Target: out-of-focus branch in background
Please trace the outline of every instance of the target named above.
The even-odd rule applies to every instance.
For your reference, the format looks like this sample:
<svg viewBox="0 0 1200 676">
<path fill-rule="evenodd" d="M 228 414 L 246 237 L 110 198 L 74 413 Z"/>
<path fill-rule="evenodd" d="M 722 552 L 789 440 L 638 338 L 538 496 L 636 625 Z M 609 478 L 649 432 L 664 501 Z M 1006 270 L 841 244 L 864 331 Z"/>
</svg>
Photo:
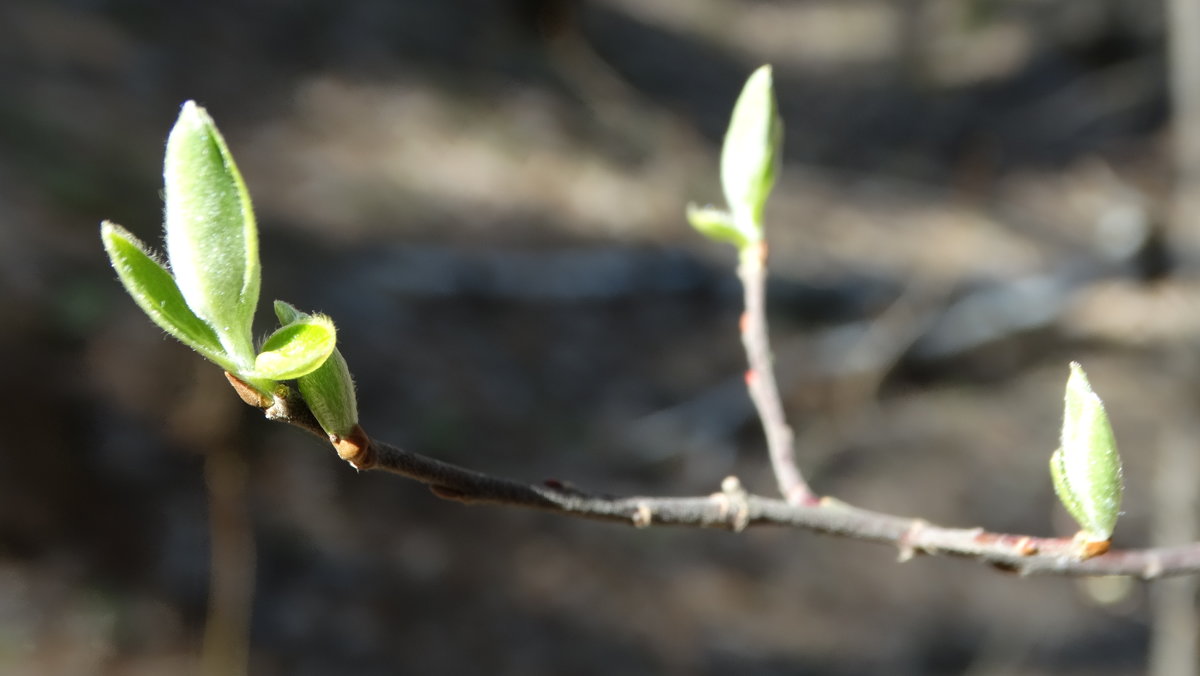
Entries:
<svg viewBox="0 0 1200 676">
<path fill-rule="evenodd" d="M 1169 91 L 1172 109 L 1171 148 L 1174 174 L 1168 231 L 1175 240 L 1191 239 L 1200 211 L 1200 51 L 1200 4 L 1192 0 L 1168 0 L 1166 9 Z M 1156 585 L 1151 592 L 1153 622 L 1150 657 L 1150 672 L 1155 676 L 1182 676 L 1196 673 L 1198 625 L 1195 606 L 1197 579 L 1186 576 Z M 1156 483 L 1155 536 L 1157 544 L 1192 541 L 1196 538 L 1197 468 L 1196 456 L 1199 451 L 1194 435 L 1167 432 L 1160 444 L 1158 479 Z M 1180 371 L 1194 376 L 1196 372 L 1195 346 L 1178 346 L 1166 357 L 1182 363 Z"/>
</svg>

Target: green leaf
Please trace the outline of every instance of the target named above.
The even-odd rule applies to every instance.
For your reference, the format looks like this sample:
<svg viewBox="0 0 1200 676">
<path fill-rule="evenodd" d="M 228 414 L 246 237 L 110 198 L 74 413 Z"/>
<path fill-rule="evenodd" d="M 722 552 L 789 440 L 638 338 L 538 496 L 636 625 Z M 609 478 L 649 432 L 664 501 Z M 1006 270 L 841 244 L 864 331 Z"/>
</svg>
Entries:
<svg viewBox="0 0 1200 676">
<path fill-rule="evenodd" d="M 297 379 L 297 385 L 301 395 L 327 434 L 343 437 L 349 436 L 358 422 L 357 402 L 352 378 L 345 360 L 335 347 L 329 358 L 314 371 Z M 309 316 L 283 301 L 275 301 L 274 308 L 281 323 L 291 323 Z"/>
<path fill-rule="evenodd" d="M 1092 389 L 1082 368 L 1078 363 L 1072 362 L 1066 388 L 1064 414 L 1060 448 L 1052 455 L 1050 466 L 1055 489 L 1062 503 L 1081 526 L 1084 539 L 1091 541 L 1109 540 L 1119 516 L 1123 491 L 1122 468 L 1113 432 L 1102 402 Z"/>
<path fill-rule="evenodd" d="M 279 300 L 275 300 L 273 306 L 276 316 L 281 325 L 287 325 L 309 316 L 309 315 L 298 310 L 292 304 Z"/>
<path fill-rule="evenodd" d="M 336 332 L 331 319 L 322 315 L 314 315 L 301 318 L 280 328 L 267 339 L 255 360 L 254 370 L 248 375 L 253 377 L 276 380 L 296 379 L 313 371 L 329 358 L 336 344 Z"/>
<path fill-rule="evenodd" d="M 730 243 L 740 249 L 753 241 L 755 237 L 754 233 L 739 228 L 732 215 L 726 210 L 710 206 L 701 207 L 689 202 L 686 213 L 689 223 L 699 232 L 712 240 Z"/>
<path fill-rule="evenodd" d="M 259 295 L 260 275 L 256 223 L 247 189 L 223 138 L 206 111 L 188 100 L 168 138 L 164 168 L 166 201 L 165 222 L 168 259 L 181 293 L 194 313 L 211 326 L 235 364 L 248 370 L 254 363 L 251 323 Z"/>
<path fill-rule="evenodd" d="M 155 324 L 171 335 L 209 359 L 227 369 L 231 368 L 231 364 L 213 330 L 190 310 L 172 276 L 147 253 L 145 246 L 135 237 L 119 225 L 106 221 L 101 224 L 101 237 L 111 263 L 128 293 Z"/>
<path fill-rule="evenodd" d="M 339 350 L 334 350 L 331 356 L 319 367 L 311 373 L 298 379 L 297 384 L 302 396 L 327 434 L 345 437 L 349 435 L 358 422 L 358 413 L 354 385 L 346 362 Z"/>
<path fill-rule="evenodd" d="M 761 239 L 764 207 L 778 172 L 782 134 L 782 123 L 778 116 L 773 91 L 771 66 L 765 65 L 755 71 L 748 79 L 735 105 L 728 130 L 724 139 L 721 161 L 721 180 L 727 203 L 741 230 L 753 235 L 754 241 Z"/>
</svg>

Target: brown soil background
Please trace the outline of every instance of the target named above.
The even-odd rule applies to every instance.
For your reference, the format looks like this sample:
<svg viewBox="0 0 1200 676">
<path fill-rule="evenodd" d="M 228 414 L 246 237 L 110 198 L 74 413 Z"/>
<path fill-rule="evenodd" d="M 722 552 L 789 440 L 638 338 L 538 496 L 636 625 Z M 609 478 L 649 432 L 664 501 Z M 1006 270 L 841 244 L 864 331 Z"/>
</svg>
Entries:
<svg viewBox="0 0 1200 676">
<path fill-rule="evenodd" d="M 263 295 L 333 315 L 359 387 L 363 424 L 372 435 L 472 467 L 534 481 L 553 477 L 606 492 L 659 494 L 711 493 L 732 472 L 759 493 L 773 490 L 760 433 L 739 385 L 738 296 L 731 251 L 699 239 L 681 218 L 686 201 L 718 201 L 717 150 L 740 82 L 759 63 L 772 61 L 787 132 L 785 169 L 769 211 L 773 340 L 803 466 L 818 491 L 870 508 L 992 530 L 1070 535 L 1047 476 L 1069 359 L 1081 360 L 1109 406 L 1125 460 L 1129 490 L 1118 545 L 1150 543 L 1162 448 L 1196 439 L 1195 290 L 1187 272 L 1194 231 L 1171 232 L 1176 275 L 1111 262 L 1129 222 L 1161 223 L 1168 186 L 1163 20 L 1157 6 L 1135 2 L 673 2 L 666 0 L 455 2 L 180 2 L 7 0 L 0 8 L 0 483 L 0 672 L 8 674 L 197 674 L 210 598 L 213 529 L 234 541 L 225 560 L 234 600 L 250 598 L 249 653 L 251 674 L 487 673 L 492 674 L 1134 674 L 1143 672 L 1150 632 L 1147 586 L 1011 577 L 967 561 L 922 558 L 901 565 L 888 548 L 785 530 L 719 532 L 624 528 L 502 508 L 464 508 L 396 477 L 355 473 L 311 437 L 264 421 L 229 392 L 219 371 L 159 333 L 121 291 L 97 241 L 102 217 L 159 242 L 162 143 L 183 100 L 205 104 L 227 136 L 257 203 L 263 255 Z M 984 341 L 945 347 L 995 318 L 1050 304 L 1049 315 Z M 1025 280 L 1024 295 L 950 321 L 953 301 Z"/>
</svg>

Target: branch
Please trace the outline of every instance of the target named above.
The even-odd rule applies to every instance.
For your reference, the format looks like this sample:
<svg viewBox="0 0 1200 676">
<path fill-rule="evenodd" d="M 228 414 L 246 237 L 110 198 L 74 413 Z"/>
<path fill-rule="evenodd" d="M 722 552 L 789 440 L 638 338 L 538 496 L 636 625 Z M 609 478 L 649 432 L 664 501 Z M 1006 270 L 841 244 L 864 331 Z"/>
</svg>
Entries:
<svg viewBox="0 0 1200 676">
<path fill-rule="evenodd" d="M 1080 557 L 1077 543 L 1069 539 L 993 533 L 980 528 L 964 529 L 944 528 L 919 519 L 892 515 L 858 508 L 828 497 L 797 504 L 747 493 L 735 476 L 726 477 L 718 493 L 692 497 L 609 496 L 585 492 L 557 481 L 528 484 L 474 471 L 370 439 L 360 427 L 346 438 L 327 438 L 298 394 L 289 388 L 264 411 L 269 419 L 292 424 L 332 443 L 340 456 L 359 470 L 383 470 L 406 477 L 428 486 L 439 497 L 468 504 L 496 504 L 530 508 L 593 520 L 625 523 L 635 527 L 670 526 L 715 528 L 739 532 L 750 526 L 782 526 L 896 546 L 901 562 L 920 554 L 960 556 L 1024 575 L 1126 575 L 1146 580 L 1200 572 L 1200 543 L 1176 547 L 1112 551 L 1086 559 Z"/>
<path fill-rule="evenodd" d="M 812 505 L 818 502 L 796 464 L 793 431 L 786 421 L 774 374 L 773 359 L 769 341 L 765 305 L 765 292 L 767 248 L 764 241 L 741 252 L 738 273 L 744 289 L 745 310 L 740 323 L 740 331 L 749 366 L 745 376 L 747 388 L 763 425 L 771 464 L 781 493 L 789 504 Z"/>
</svg>

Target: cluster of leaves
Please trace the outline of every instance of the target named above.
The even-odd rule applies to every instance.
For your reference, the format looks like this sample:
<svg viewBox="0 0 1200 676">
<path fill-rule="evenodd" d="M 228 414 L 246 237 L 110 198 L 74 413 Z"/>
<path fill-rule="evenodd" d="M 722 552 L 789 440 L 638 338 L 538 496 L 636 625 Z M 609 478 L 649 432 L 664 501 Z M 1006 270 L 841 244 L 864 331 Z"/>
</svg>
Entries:
<svg viewBox="0 0 1200 676">
<path fill-rule="evenodd" d="M 252 324 L 259 296 L 260 272 L 256 224 L 248 192 L 227 145 L 205 110 L 187 101 L 168 139 L 165 166 L 167 268 L 155 259 L 143 244 L 122 227 L 106 221 L 101 227 L 102 241 L 124 287 L 155 324 L 221 367 L 252 394 L 242 397 L 264 408 L 285 394 L 283 380 L 293 382 L 331 440 L 349 435 L 357 424 L 357 409 L 349 369 L 336 347 L 336 330 L 324 315 L 304 313 L 279 300 L 273 306 L 281 326 L 256 349 L 252 340 Z M 697 230 L 715 240 L 733 244 L 743 256 L 757 253 L 764 239 L 764 209 L 779 170 L 782 124 L 777 113 L 770 66 L 762 66 L 749 77 L 736 104 L 722 150 L 721 181 L 727 207 L 687 205 L 687 218 Z M 1120 512 L 1122 492 L 1121 466 L 1108 416 L 1079 364 L 1072 362 L 1067 385 L 1061 443 L 1050 462 L 1053 484 L 1064 505 L 1080 525 L 1081 556 L 1104 552 Z"/>
<path fill-rule="evenodd" d="M 336 347 L 336 330 L 329 317 L 300 312 L 286 303 L 277 300 L 274 307 L 281 325 L 255 350 L 252 325 L 259 298 L 260 270 L 256 221 L 246 185 L 222 136 L 207 112 L 191 101 L 185 103 L 168 139 L 164 166 L 166 251 L 170 270 L 154 258 L 146 246 L 123 227 L 107 221 L 100 226 L 103 244 L 124 288 L 155 324 L 231 374 L 254 393 L 264 409 L 280 394 L 280 381 L 295 380 L 325 431 L 332 435 L 347 435 L 357 422 L 356 404 L 348 370 Z"/>
</svg>

